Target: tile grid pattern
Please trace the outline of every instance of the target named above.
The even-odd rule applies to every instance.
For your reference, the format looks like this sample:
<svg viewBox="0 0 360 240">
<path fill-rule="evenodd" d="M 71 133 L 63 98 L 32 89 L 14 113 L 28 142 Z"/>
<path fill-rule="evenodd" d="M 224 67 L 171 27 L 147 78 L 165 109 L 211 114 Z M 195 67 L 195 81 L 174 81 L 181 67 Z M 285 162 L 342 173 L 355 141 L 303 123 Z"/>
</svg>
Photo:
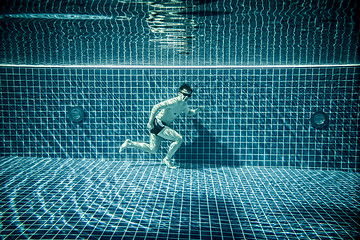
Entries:
<svg viewBox="0 0 360 240">
<path fill-rule="evenodd" d="M 359 235 L 359 220 L 360 206 L 357 190 L 360 174 L 335 171 L 323 171 L 246 167 L 194 168 L 174 170 L 169 170 L 162 163 L 152 161 L 140 162 L 133 160 L 114 161 L 87 159 L 11 158 L 1 158 L 0 186 L 1 216 L 0 235 L 5 239 L 11 239 L 15 237 L 37 239 L 61 238 L 66 239 L 108 239 L 112 238 L 179 239 L 248 239 L 356 239 Z"/>
<path fill-rule="evenodd" d="M 320 169 L 339 169 L 347 171 L 359 171 L 359 105 L 358 90 L 359 69 L 354 67 L 343 68 L 259 69 L 96 69 L 0 68 L 1 82 L 1 132 L 2 142 L 0 154 L 6 156 L 10 155 L 40 157 L 117 159 L 127 157 L 143 160 L 161 159 L 167 150 L 166 141 L 157 154 L 147 154 L 131 149 L 120 155 L 118 151 L 120 144 L 127 138 L 139 141 L 148 141 L 149 134 L 146 125 L 152 106 L 161 101 L 176 96 L 178 87 L 185 82 L 189 83 L 195 91 L 189 103 L 191 107 L 206 106 L 205 111 L 197 117 L 189 118 L 181 117 L 172 125 L 186 140 L 175 156 L 177 162 L 181 164 L 206 164 L 252 166 L 269 166 Z M 310 118 L 313 113 L 320 110 L 329 115 L 330 123 L 328 129 L 318 130 L 311 126 Z M 71 123 L 67 111 L 74 106 L 80 106 L 85 112 L 84 121 L 79 124 Z"/>
<path fill-rule="evenodd" d="M 16 64 L 115 65 L 155 65 L 159 66 L 188 65 L 266 65 L 359 63 L 359 16 L 356 11 L 358 5 L 356 0 L 325 0 L 321 2 L 317 0 L 308 0 L 301 3 L 276 0 L 253 0 L 244 2 L 238 0 L 218 1 L 136 1 L 90 0 L 85 3 L 74 4 L 70 1 L 50 1 L 40 5 L 31 1 L 24 0 L 16 4 L 6 3 L 1 6 L 0 25 L 1 29 L 0 62 Z"/>
</svg>

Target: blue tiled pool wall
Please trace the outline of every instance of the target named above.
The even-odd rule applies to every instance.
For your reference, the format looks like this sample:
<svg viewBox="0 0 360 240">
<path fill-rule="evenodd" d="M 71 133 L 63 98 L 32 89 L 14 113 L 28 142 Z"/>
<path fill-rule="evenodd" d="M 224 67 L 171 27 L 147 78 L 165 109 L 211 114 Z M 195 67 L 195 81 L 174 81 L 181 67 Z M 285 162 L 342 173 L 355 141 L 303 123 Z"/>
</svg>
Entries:
<svg viewBox="0 0 360 240">
<path fill-rule="evenodd" d="M 38 64 L 55 65 L 59 64 L 94 65 L 190 65 L 263 65 L 286 64 L 323 64 L 354 63 L 359 62 L 359 14 L 357 14 L 358 4 L 356 0 L 308 0 L 304 1 L 258 0 L 245 1 L 241 0 L 221 1 L 213 0 L 201 1 L 197 0 L 171 1 L 89 0 L 83 3 L 75 3 L 69 0 L 57 1 L 50 0 L 40 4 L 36 1 L 25 0 L 9 2 L 0 6 L 0 35 L 2 39 L 0 46 L 0 62 L 14 64 Z"/>
<path fill-rule="evenodd" d="M 105 69 L 25 68 L 1 68 L 1 155 L 61 158 L 85 158 L 130 159 L 137 161 L 160 160 L 166 153 L 169 142 L 164 142 L 157 154 L 144 153 L 134 149 L 128 149 L 122 154 L 118 153 L 119 147 L 126 138 L 139 141 L 148 141 L 149 132 L 146 127 L 152 106 L 163 100 L 176 96 L 179 85 L 185 82 L 193 87 L 194 93 L 189 103 L 192 107 L 203 106 L 207 109 L 196 117 L 181 116 L 172 126 L 184 137 L 185 142 L 174 157 L 179 164 L 206 164 L 248 166 L 268 166 L 319 169 L 336 169 L 348 171 L 359 171 L 359 114 L 359 69 L 351 67 L 337 68 L 237 69 Z M 311 126 L 310 117 L 315 111 L 323 111 L 329 115 L 330 121 L 329 127 L 319 130 Z M 67 112 L 73 106 L 80 106 L 85 112 L 83 123 L 73 123 L 69 118 Z"/>
</svg>

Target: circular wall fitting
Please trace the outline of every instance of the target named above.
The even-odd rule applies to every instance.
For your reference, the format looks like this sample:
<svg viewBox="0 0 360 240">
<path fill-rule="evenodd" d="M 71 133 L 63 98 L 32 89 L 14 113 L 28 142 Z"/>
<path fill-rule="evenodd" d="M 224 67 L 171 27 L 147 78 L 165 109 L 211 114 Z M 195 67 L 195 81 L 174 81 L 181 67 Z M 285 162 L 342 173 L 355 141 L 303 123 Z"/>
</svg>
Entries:
<svg viewBox="0 0 360 240">
<path fill-rule="evenodd" d="M 315 112 L 311 117 L 311 123 L 313 127 L 317 129 L 321 129 L 326 128 L 329 124 L 329 116 L 325 113 L 321 111 L 317 111 L 319 112 Z"/>
<path fill-rule="evenodd" d="M 76 107 L 70 107 L 68 111 L 68 116 L 70 120 L 74 123 L 81 123 L 79 122 L 83 121 L 84 117 L 84 112 L 82 108 L 78 106 Z"/>
</svg>

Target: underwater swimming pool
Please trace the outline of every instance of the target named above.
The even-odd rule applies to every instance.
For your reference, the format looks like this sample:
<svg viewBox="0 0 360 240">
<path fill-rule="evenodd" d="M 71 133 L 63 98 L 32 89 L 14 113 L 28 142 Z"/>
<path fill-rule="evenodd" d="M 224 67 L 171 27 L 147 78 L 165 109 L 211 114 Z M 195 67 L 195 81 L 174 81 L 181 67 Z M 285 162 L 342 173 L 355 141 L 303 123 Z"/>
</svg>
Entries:
<svg viewBox="0 0 360 240">
<path fill-rule="evenodd" d="M 5 239 L 357 239 L 359 235 L 359 119 L 359 18 L 357 1 L 289 1 L 267 0 L 237 1 L 194 0 L 130 1 L 126 0 L 76 1 L 11 1 L 0 7 L 0 76 L 1 82 L 0 121 L 0 236 Z M 149 132 L 146 127 L 152 107 L 159 102 L 177 95 L 178 86 L 186 82 L 195 90 L 189 102 L 190 107 L 205 106 L 205 110 L 196 117 L 181 116 L 171 126 L 183 136 L 184 142 L 174 157 L 179 169 L 169 169 L 161 161 L 168 150 L 168 141 L 154 155 L 131 149 L 119 154 L 119 147 L 127 137 L 137 141 L 148 141 Z"/>
</svg>

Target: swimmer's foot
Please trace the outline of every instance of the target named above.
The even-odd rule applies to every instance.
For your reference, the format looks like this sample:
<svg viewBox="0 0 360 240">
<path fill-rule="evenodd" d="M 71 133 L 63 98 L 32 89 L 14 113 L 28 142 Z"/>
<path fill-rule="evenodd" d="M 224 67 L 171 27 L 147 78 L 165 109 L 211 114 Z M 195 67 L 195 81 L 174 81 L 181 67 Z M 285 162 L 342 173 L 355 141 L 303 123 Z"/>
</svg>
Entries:
<svg viewBox="0 0 360 240">
<path fill-rule="evenodd" d="M 163 161 L 166 165 L 168 167 L 171 169 L 175 169 L 178 167 L 174 165 L 168 158 L 164 158 Z"/>
<path fill-rule="evenodd" d="M 121 146 L 119 150 L 119 154 L 121 152 L 130 145 L 130 141 L 128 138 Z"/>
</svg>

